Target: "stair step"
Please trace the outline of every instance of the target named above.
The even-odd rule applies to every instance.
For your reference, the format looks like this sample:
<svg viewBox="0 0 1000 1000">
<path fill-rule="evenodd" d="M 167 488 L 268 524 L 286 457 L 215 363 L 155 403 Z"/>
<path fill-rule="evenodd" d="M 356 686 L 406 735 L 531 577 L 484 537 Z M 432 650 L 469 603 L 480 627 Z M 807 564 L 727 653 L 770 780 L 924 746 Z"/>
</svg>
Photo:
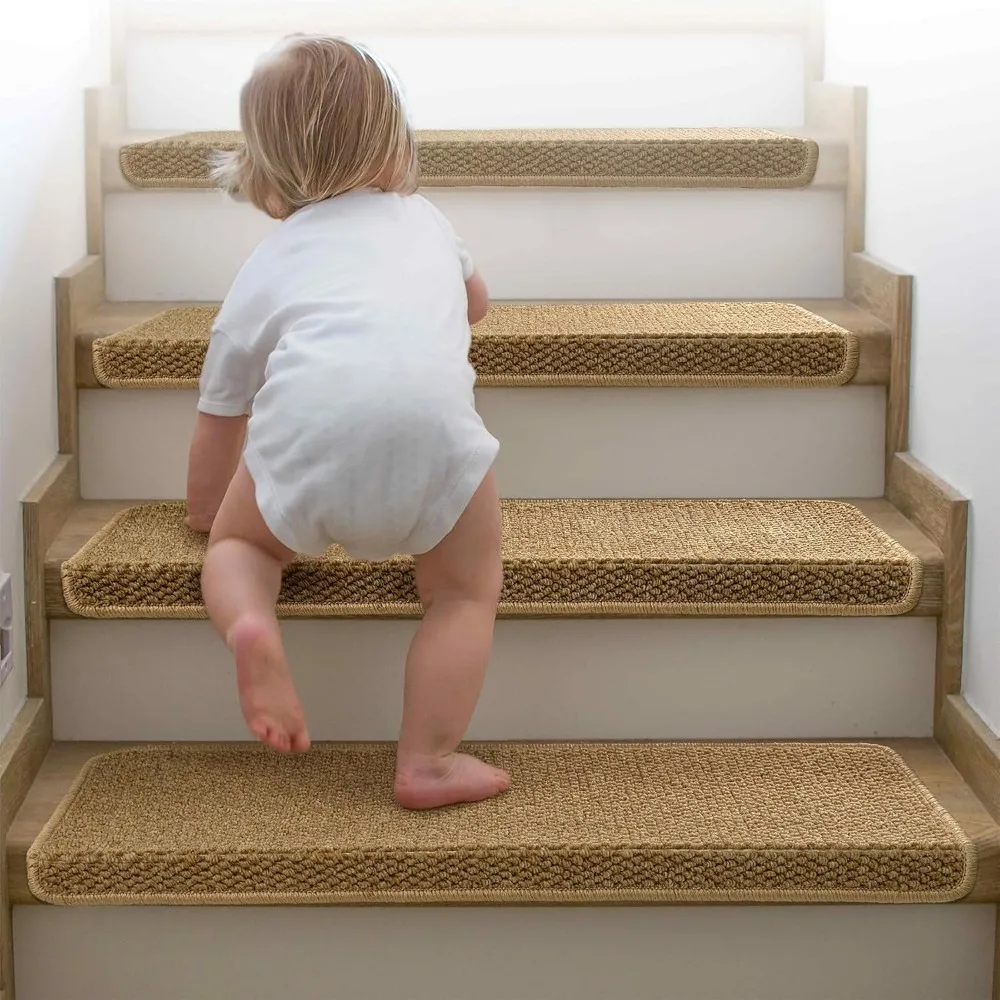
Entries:
<svg viewBox="0 0 1000 1000">
<path fill-rule="evenodd" d="M 991 1000 L 997 906 L 982 903 L 953 905 L 637 906 L 315 906 L 13 907 L 18 1000 L 272 1000 L 276 997 L 363 1000 L 729 1000 Z"/>
<path fill-rule="evenodd" d="M 936 619 L 903 616 L 875 618 L 838 617 L 602 618 L 505 619 L 497 623 L 487 679 L 467 736 L 473 740 L 703 740 L 925 738 L 933 734 Z M 208 621 L 71 618 L 51 622 L 53 729 L 57 740 L 168 741 L 228 741 L 248 738 L 235 690 L 231 655 Z M 398 735 L 404 683 L 404 663 L 416 620 L 328 619 L 283 620 L 281 632 L 314 740 L 389 741 Z"/>
<path fill-rule="evenodd" d="M 796 190 L 546 188 L 428 189 L 424 192 L 465 241 L 496 300 L 800 299 L 843 296 L 844 192 L 815 184 Z M 209 302 L 223 299 L 250 253 L 279 224 L 252 206 L 210 190 L 127 190 L 105 196 L 107 297 L 113 301 L 170 300 Z"/>
<path fill-rule="evenodd" d="M 875 497 L 884 494 L 884 385 L 888 380 L 891 333 L 874 317 L 843 299 L 803 300 L 793 303 L 570 302 L 501 304 L 473 331 L 473 355 L 479 366 L 477 405 L 488 427 L 503 443 L 496 470 L 503 495 L 528 498 L 603 497 Z M 197 306 L 184 330 L 173 324 L 169 310 L 187 308 L 182 302 L 107 302 L 86 319 L 77 339 L 77 381 L 80 393 L 80 447 L 83 495 L 90 499 L 167 499 L 184 497 L 188 448 L 196 410 L 195 384 L 213 306 Z M 812 374 L 793 382 L 786 377 L 793 372 L 816 372 L 817 361 L 829 372 L 846 358 L 846 345 L 823 334 L 772 338 L 763 318 L 774 308 L 790 311 L 793 305 L 847 332 L 858 343 L 858 365 L 848 386 L 824 385 L 828 378 Z M 746 320 L 743 334 L 725 337 L 651 336 L 630 318 L 647 313 L 659 325 L 688 323 L 702 309 L 717 329 L 723 311 L 735 305 Z M 96 361 L 106 382 L 125 387 L 108 393 L 95 377 Z M 629 325 L 609 324 L 607 316 L 630 316 Z M 670 454 L 670 462 L 648 462 L 648 454 Z M 147 323 L 140 331 L 114 336 Z"/>
<path fill-rule="evenodd" d="M 471 357 L 481 386 L 815 386 L 886 383 L 888 371 L 890 335 L 880 321 L 842 299 L 811 303 L 747 302 L 494 303 L 486 319 L 474 328 Z M 80 387 L 172 389 L 196 387 L 217 306 L 150 303 L 107 304 L 87 320 L 77 358 L 77 380 Z"/>
<path fill-rule="evenodd" d="M 880 385 L 851 385 L 840 387 L 800 388 L 762 387 L 696 387 L 667 389 L 644 387 L 478 387 L 475 402 L 486 426 L 502 444 L 495 467 L 501 496 L 521 498 L 779 498 L 882 497 L 885 492 L 885 440 L 886 390 Z M 79 392 L 81 495 L 88 500 L 148 501 L 185 497 L 190 442 L 197 415 L 197 390 L 86 389 Z"/>
<path fill-rule="evenodd" d="M 819 160 L 819 144 L 814 140 L 756 128 L 713 128 L 705 129 L 581 129 L 427 130 L 417 132 L 422 186 L 429 187 L 653 187 L 792 188 L 808 186 L 814 178 Z M 242 148 L 243 140 L 239 132 L 192 132 L 122 145 L 118 156 L 122 175 L 132 186 L 148 188 L 211 188 L 209 173 L 212 152 Z"/>
<path fill-rule="evenodd" d="M 941 554 L 888 503 L 826 501 L 504 500 L 506 577 L 501 616 L 846 615 L 936 614 L 940 608 Z M 49 615 L 106 618 L 203 618 L 199 579 L 206 540 L 183 527 L 184 504 L 175 502 L 133 506 L 96 502 L 81 504 L 48 555 L 47 572 Z M 288 570 L 279 611 L 290 617 L 410 617 L 420 613 L 408 558 L 373 564 L 349 559 L 337 548 L 322 557 L 301 560 Z"/>
<path fill-rule="evenodd" d="M 393 744 L 318 744 L 310 754 L 289 758 L 249 744 L 143 746 L 95 756 L 98 747 L 55 745 L 11 829 L 7 844 L 12 901 L 90 904 L 234 903 L 255 904 L 476 902 L 480 903 L 921 902 L 997 899 L 1000 846 L 997 828 L 932 742 L 852 743 L 508 743 L 473 745 L 475 751 L 512 772 L 512 790 L 496 800 L 425 815 L 404 812 L 391 801 Z"/>
</svg>

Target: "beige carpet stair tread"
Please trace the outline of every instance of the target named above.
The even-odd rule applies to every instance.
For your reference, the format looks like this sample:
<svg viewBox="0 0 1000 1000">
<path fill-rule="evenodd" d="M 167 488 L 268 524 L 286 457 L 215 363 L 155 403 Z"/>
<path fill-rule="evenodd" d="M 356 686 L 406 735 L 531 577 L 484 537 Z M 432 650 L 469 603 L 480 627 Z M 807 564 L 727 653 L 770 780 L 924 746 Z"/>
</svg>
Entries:
<svg viewBox="0 0 1000 1000">
<path fill-rule="evenodd" d="M 790 188 L 807 186 L 815 176 L 820 146 L 813 140 L 755 128 L 713 128 L 709 129 L 610 129 L 419 131 L 418 136 L 421 185 L 428 186 L 548 186 Z M 210 187 L 209 166 L 213 151 L 241 148 L 243 139 L 239 132 L 193 132 L 121 146 L 119 161 L 124 178 L 133 186 L 151 188 Z"/>
<path fill-rule="evenodd" d="M 880 745 L 849 743 L 491 743 L 471 748 L 512 774 L 511 792 L 490 802 L 421 814 L 407 813 L 392 802 L 393 744 L 318 744 L 308 756 L 283 756 L 246 744 L 127 748 L 90 759 L 27 853 L 27 874 L 30 890 L 43 901 L 67 904 L 557 902 L 947 902 L 967 897 L 977 885 L 976 843 L 893 750 Z"/>
<path fill-rule="evenodd" d="M 474 330 L 471 356 L 481 386 L 583 385 L 716 386 L 840 386 L 857 378 L 861 356 L 860 335 L 792 302 L 594 302 L 590 303 L 498 303 Z M 159 309 L 116 332 L 92 338 L 89 365 L 95 384 L 111 388 L 194 388 L 197 384 L 217 307 L 189 304 Z"/>
<path fill-rule="evenodd" d="M 633 329 L 623 333 L 617 325 L 606 336 L 592 331 L 569 339 L 550 330 L 517 336 L 490 333 L 494 320 L 492 315 L 473 331 L 474 352 L 479 351 L 479 386 L 516 385 L 673 385 L 686 384 L 706 385 L 742 384 L 719 376 L 719 368 L 692 378 L 690 370 L 665 374 L 663 364 L 679 357 L 673 338 L 661 338 Z M 211 310 L 218 304 L 173 302 L 106 302 L 80 321 L 77 338 L 76 379 L 79 388 L 135 387 L 140 388 L 192 388 L 205 350 L 204 313 L 200 332 L 178 331 L 158 318 L 172 310 Z M 848 332 L 858 344 L 858 359 L 850 384 L 888 384 L 891 332 L 880 320 L 845 299 L 802 299 L 788 302 Z M 494 312 L 518 308 L 530 311 L 530 318 L 542 316 L 541 310 L 553 307 L 590 309 L 603 304 L 581 302 L 554 303 L 493 303 Z M 814 364 L 811 338 L 785 338 L 787 355 L 791 365 Z M 823 376 L 812 375 L 791 383 L 786 374 L 754 375 L 752 384 L 823 385 Z M 756 334 L 725 341 L 745 351 L 769 339 Z M 508 345 L 514 340 L 524 342 L 523 367 L 512 367 Z M 507 365 L 487 371 L 481 362 L 484 351 Z M 626 306 L 657 307 L 682 303 L 605 303 L 605 307 Z M 746 376 L 746 369 L 729 361 L 725 370 Z M 98 378 L 95 366 L 101 367 L 103 382 Z"/>
<path fill-rule="evenodd" d="M 939 803 L 955 820 L 975 847 L 978 860 L 975 883 L 967 899 L 971 902 L 1000 902 L 1000 830 L 939 747 L 931 740 L 879 741 L 897 753 Z M 95 756 L 122 749 L 124 744 L 102 743 L 55 743 L 52 748 L 11 825 L 6 841 L 8 882 L 11 904 L 28 905 L 41 902 L 30 891 L 27 878 L 27 853 L 79 776 L 82 768 Z"/>
<path fill-rule="evenodd" d="M 879 501 L 673 501 L 505 500 L 505 580 L 501 616 L 859 615 L 936 614 L 940 608 L 941 561 L 939 552 L 891 506 Z M 69 519 L 46 560 L 49 615 L 113 618 L 195 618 L 204 616 L 199 580 L 205 540 L 184 528 L 182 503 L 139 504 L 83 503 Z M 287 571 L 280 610 L 287 617 L 407 617 L 419 614 L 409 559 L 370 564 L 351 560 L 334 548 L 322 558 L 300 560 Z"/>
</svg>

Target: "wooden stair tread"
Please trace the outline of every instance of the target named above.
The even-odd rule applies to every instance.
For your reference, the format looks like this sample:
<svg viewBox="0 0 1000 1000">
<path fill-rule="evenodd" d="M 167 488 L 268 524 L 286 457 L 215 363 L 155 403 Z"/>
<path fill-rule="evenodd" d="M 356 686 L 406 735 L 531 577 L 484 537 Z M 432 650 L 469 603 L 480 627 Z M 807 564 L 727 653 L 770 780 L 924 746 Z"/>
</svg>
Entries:
<svg viewBox="0 0 1000 1000">
<path fill-rule="evenodd" d="M 962 902 L 994 902 L 1000 900 L 1000 830 L 933 740 L 882 740 L 872 741 L 895 751 L 974 844 L 978 858 L 978 870 L 973 888 Z M 95 756 L 137 744 L 85 743 L 56 743 L 52 747 L 11 826 L 7 839 L 7 868 L 11 903 L 25 905 L 39 903 L 29 890 L 27 878 L 27 853 L 60 802 L 77 779 L 84 765 Z M 641 748 L 641 743 L 628 745 Z"/>
<path fill-rule="evenodd" d="M 739 383 L 740 377 L 714 377 L 683 366 L 697 362 L 684 357 L 680 366 L 664 372 L 670 356 L 650 356 L 641 336 L 623 332 L 612 347 L 584 349 L 588 334 L 587 311 L 614 308 L 614 303 L 563 302 L 559 303 L 510 303 L 524 312 L 526 328 L 538 347 L 535 351 L 512 353 L 505 345 L 497 358 L 494 327 L 517 329 L 518 324 L 503 316 L 507 303 L 496 303 L 490 317 L 473 331 L 473 356 L 481 355 L 480 385 L 498 385 L 719 384 Z M 788 302 L 854 335 L 857 343 L 857 362 L 848 384 L 887 384 L 890 361 L 890 333 L 882 322 L 845 299 L 820 299 Z M 82 320 L 76 339 L 76 381 L 79 388 L 104 388 L 95 371 L 94 342 L 142 324 L 170 310 L 217 306 L 213 303 L 131 302 L 106 303 Z M 148 348 L 163 374 L 162 382 L 139 380 L 132 388 L 192 387 L 192 373 L 181 379 L 168 374 L 182 368 L 193 344 L 150 340 Z M 568 345 L 558 333 L 545 334 L 542 315 L 553 306 L 579 310 L 585 315 L 574 325 L 581 331 L 580 344 Z M 800 350 L 813 353 L 804 337 L 780 359 L 788 365 Z M 785 380 L 779 375 L 754 379 L 751 372 L 747 384 L 780 384 Z M 836 384 L 840 379 L 800 377 L 797 384 Z M 626 306 L 655 307 L 671 303 L 622 303 Z M 749 303 L 766 309 L 771 303 Z"/>
<path fill-rule="evenodd" d="M 674 555 L 672 528 L 676 502 L 652 501 L 508 501 L 508 565 L 518 565 L 523 587 L 548 586 L 552 576 L 566 570 L 568 581 L 555 584 L 572 590 L 577 584 L 576 572 L 586 573 L 593 557 L 599 566 L 635 566 L 643 574 L 644 568 L 684 564 L 689 555 Z M 905 613 L 927 616 L 940 612 L 943 563 L 940 551 L 890 504 L 880 500 L 853 501 L 848 509 L 821 501 L 746 501 L 750 512 L 780 526 L 785 516 L 811 515 L 816 507 L 834 516 L 831 528 L 823 527 L 827 533 L 839 531 L 839 517 L 845 516 L 847 526 L 873 524 L 921 564 L 922 584 L 914 606 Z M 660 599 L 636 601 L 602 596 L 603 592 L 577 608 L 575 598 L 546 598 L 536 603 L 512 596 L 500 609 L 503 616 L 591 615 L 637 617 L 695 613 L 700 615 L 787 614 L 851 614 L 850 610 L 819 607 L 743 607 L 726 601 L 723 607 L 702 607 L 718 600 L 696 601 L 676 607 L 659 607 Z M 134 505 L 121 501 L 83 501 L 74 509 L 46 558 L 46 586 L 48 613 L 52 617 L 75 617 L 65 599 L 62 575 L 63 563 L 75 556 L 115 515 Z M 148 511 L 159 520 L 147 530 L 165 539 L 165 555 L 145 555 L 145 513 L 138 511 L 134 525 L 126 530 L 127 562 L 175 560 L 195 580 L 201 560 L 194 543 L 178 526 L 181 514 L 155 506 Z M 420 612 L 403 597 L 379 597 L 380 609 L 362 605 L 332 609 L 310 607 L 313 602 L 294 595 L 285 611 L 296 616 L 411 616 Z M 165 607 L 150 614 L 138 607 L 125 617 L 200 617 L 195 607 L 182 608 Z M 728 555 L 728 543 L 713 540 L 709 529 L 708 562 L 727 564 L 742 557 Z M 709 503 L 707 516 L 723 516 L 714 529 L 725 531 L 725 517 L 737 500 Z M 551 536 L 554 545 L 565 545 L 568 537 L 576 541 L 579 533 L 580 551 L 549 551 L 546 547 Z M 690 507 L 698 501 L 679 501 L 681 513 L 702 517 L 702 509 Z M 114 618 L 123 612 L 94 610 L 86 615 Z M 853 612 L 865 614 L 894 614 L 902 611 L 888 609 Z M 770 550 L 765 546 L 759 559 L 767 564 Z M 151 573 L 157 587 L 162 574 L 157 568 Z M 804 556 L 791 558 L 813 560 L 807 545 Z M 624 532 L 614 543 L 608 538 L 618 531 Z M 342 557 L 334 557 L 335 567 L 344 565 Z M 668 534 L 656 535 L 662 522 Z M 751 535 L 747 544 L 759 544 Z M 118 597 L 107 606 L 117 606 Z M 815 559 L 823 564 L 821 552 Z"/>
<path fill-rule="evenodd" d="M 813 182 L 819 159 L 819 145 L 814 139 L 758 128 L 709 128 L 705 129 L 576 129 L 418 130 L 416 134 L 421 184 L 426 187 L 510 186 L 800 188 Z M 159 138 L 124 142 L 117 154 L 122 175 L 133 186 L 149 188 L 209 188 L 209 163 L 214 150 L 240 148 L 244 143 L 240 132 L 190 132 Z"/>
</svg>

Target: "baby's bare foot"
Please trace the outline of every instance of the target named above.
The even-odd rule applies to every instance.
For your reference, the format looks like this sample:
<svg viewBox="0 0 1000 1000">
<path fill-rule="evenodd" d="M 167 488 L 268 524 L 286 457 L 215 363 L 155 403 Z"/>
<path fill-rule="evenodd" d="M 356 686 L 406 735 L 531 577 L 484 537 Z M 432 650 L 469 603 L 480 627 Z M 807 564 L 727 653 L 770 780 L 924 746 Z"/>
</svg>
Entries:
<svg viewBox="0 0 1000 1000">
<path fill-rule="evenodd" d="M 463 802 L 478 802 L 505 792 L 509 788 L 510 778 L 507 773 L 467 754 L 453 753 L 443 758 L 426 758 L 398 762 L 395 784 L 395 796 L 398 803 L 408 809 L 431 809 Z"/>
<path fill-rule="evenodd" d="M 236 660 L 238 688 L 241 708 L 250 730 L 257 739 L 280 752 L 303 752 L 309 750 L 310 742 L 302 708 L 287 667 L 279 635 L 273 623 L 266 620 L 248 618 L 240 621 L 230 631 L 228 642 Z"/>
</svg>

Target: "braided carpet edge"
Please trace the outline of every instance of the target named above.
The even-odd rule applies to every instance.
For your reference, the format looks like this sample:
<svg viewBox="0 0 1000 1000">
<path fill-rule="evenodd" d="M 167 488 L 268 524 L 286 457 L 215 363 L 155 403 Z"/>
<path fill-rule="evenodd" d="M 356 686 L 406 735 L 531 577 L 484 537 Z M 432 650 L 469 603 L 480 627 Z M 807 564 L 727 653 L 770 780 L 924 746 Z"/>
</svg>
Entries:
<svg viewBox="0 0 1000 1000">
<path fill-rule="evenodd" d="M 27 881 L 33 896 L 45 903 L 64 906 L 87 905 L 137 906 L 142 905 L 374 905 L 400 904 L 423 905 L 462 904 L 472 905 L 561 904 L 631 905 L 646 903 L 866 903 L 871 904 L 946 903 L 963 900 L 974 888 L 978 872 L 978 854 L 971 838 L 895 750 L 869 741 L 858 741 L 852 745 L 875 748 L 891 758 L 907 777 L 933 814 L 947 826 L 960 845 L 965 863 L 965 879 L 954 889 L 945 893 L 885 893 L 877 896 L 844 890 L 796 890 L 743 892 L 709 891 L 694 896 L 691 892 L 635 890 L 505 892 L 473 890 L 336 894 L 267 894 L 221 893 L 196 897 L 189 894 L 161 894 L 133 898 L 100 894 L 68 896 L 47 892 L 38 881 L 32 862 L 73 804 L 91 772 L 103 758 L 132 754 L 152 754 L 163 750 L 164 746 L 132 747 L 99 754 L 87 761 L 27 852 Z M 192 753 L 221 748 L 231 748 L 232 744 L 171 745 L 170 750 Z M 842 747 L 844 743 L 789 741 L 759 741 L 781 742 L 783 746 Z M 347 742 L 326 745 L 351 746 Z M 691 741 L 677 741 L 680 746 Z"/>
<path fill-rule="evenodd" d="M 575 188 L 602 187 L 663 189 L 676 188 L 800 189 L 809 185 L 815 177 L 819 159 L 819 147 L 816 140 L 774 132 L 775 139 L 793 142 L 805 151 L 802 167 L 797 173 L 781 177 L 765 177 L 749 175 L 731 175 L 711 177 L 657 174 L 641 176 L 607 173 L 561 175 L 481 173 L 456 174 L 421 172 L 420 185 L 428 187 L 494 187 L 547 188 L 552 187 Z M 158 189 L 211 189 L 216 186 L 209 177 L 187 177 L 172 175 L 140 175 L 132 167 L 131 159 L 140 153 L 145 142 L 126 144 L 119 151 L 119 166 L 125 181 L 135 188 Z M 475 138 L 469 138 L 468 145 L 473 148 L 478 144 Z M 169 139 L 153 140 L 159 144 L 169 144 Z M 234 148 L 232 139 L 222 146 Z M 569 145 L 573 140 L 561 140 Z M 710 140 L 700 140 L 708 146 Z"/>
<path fill-rule="evenodd" d="M 791 388 L 808 387 L 839 387 L 848 384 L 856 375 L 860 359 L 860 339 L 854 332 L 843 331 L 844 361 L 839 371 L 828 375 L 804 376 L 737 375 L 725 374 L 643 376 L 593 373 L 568 375 L 555 374 L 477 373 L 476 385 L 483 388 L 568 387 L 726 388 L 755 387 Z M 122 377 L 111 373 L 106 366 L 101 342 L 122 334 L 113 334 L 95 340 L 92 346 L 92 366 L 95 378 L 101 386 L 111 389 L 145 389 L 152 390 L 197 389 L 199 385 L 198 377 L 162 378 L 140 378 Z"/>
<path fill-rule="evenodd" d="M 924 575 L 922 561 L 866 517 L 868 528 L 875 537 L 899 550 L 910 569 L 910 585 L 905 596 L 894 604 L 857 605 L 787 603 L 783 604 L 715 603 L 604 603 L 582 602 L 522 603 L 502 602 L 498 609 L 498 618 L 562 618 L 603 617 L 630 618 L 718 616 L 723 617 L 890 617 L 908 614 L 918 603 L 923 589 Z M 204 619 L 208 616 L 203 605 L 135 606 L 111 605 L 96 607 L 76 599 L 71 577 L 74 564 L 100 543 L 139 504 L 119 511 L 70 558 L 62 564 L 60 571 L 65 605 L 72 614 L 84 618 L 109 619 Z M 302 603 L 278 603 L 277 610 L 281 617 L 291 618 L 417 618 L 423 615 L 422 607 L 415 603 L 337 605 Z M 851 503 L 826 500 L 813 503 L 857 510 Z"/>
<path fill-rule="evenodd" d="M 713 178 L 669 176 L 624 177 L 620 176 L 538 176 L 516 175 L 420 176 L 420 188 L 490 188 L 497 187 L 535 189 L 556 188 L 715 189 L 777 190 L 800 189 L 811 183 L 818 165 L 818 148 L 810 153 L 800 175 L 786 178 L 753 178 L 744 176 L 718 177 Z M 150 177 L 134 180 L 126 176 L 128 183 L 138 189 L 214 190 L 215 186 L 211 179 L 164 177 Z"/>
</svg>

